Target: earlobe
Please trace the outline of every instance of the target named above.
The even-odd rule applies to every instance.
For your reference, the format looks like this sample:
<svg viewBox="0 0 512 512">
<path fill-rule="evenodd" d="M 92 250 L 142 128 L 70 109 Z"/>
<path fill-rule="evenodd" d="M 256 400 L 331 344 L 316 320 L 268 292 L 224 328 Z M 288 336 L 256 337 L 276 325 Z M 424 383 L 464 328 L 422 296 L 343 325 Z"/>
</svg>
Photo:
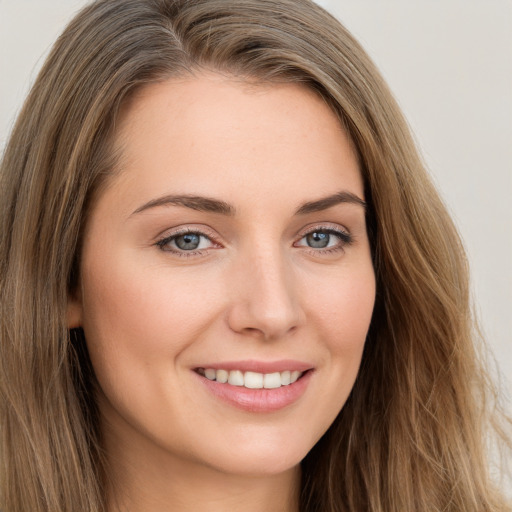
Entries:
<svg viewBox="0 0 512 512">
<path fill-rule="evenodd" d="M 68 300 L 67 311 L 67 324 L 69 329 L 77 328 L 82 326 L 82 306 L 80 297 L 74 296 L 70 296 Z M 79 293 L 76 294 L 79 295 Z"/>
</svg>

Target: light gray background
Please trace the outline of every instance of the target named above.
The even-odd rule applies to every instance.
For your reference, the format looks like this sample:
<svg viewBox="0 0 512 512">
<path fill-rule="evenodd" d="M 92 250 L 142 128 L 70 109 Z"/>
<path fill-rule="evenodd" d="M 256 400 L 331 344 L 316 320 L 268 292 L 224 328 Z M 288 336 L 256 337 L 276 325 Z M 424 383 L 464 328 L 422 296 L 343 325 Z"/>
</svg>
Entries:
<svg viewBox="0 0 512 512">
<path fill-rule="evenodd" d="M 503 375 L 509 380 L 503 389 L 512 394 L 512 183 L 512 0 L 319 0 L 320 4 L 332 11 L 359 39 L 376 62 L 393 90 L 409 121 L 423 155 L 463 235 L 472 267 L 475 300 L 484 331 L 494 351 Z M 49 48 L 70 18 L 85 2 L 81 0 L 0 0 L 0 149 L 4 145 L 15 115 Z"/>
</svg>

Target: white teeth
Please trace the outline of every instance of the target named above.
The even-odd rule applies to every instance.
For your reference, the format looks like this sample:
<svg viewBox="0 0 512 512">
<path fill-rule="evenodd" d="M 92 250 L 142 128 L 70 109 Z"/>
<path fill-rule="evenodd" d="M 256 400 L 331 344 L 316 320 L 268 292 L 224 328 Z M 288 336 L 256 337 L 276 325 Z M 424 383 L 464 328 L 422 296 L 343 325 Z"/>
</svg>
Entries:
<svg viewBox="0 0 512 512">
<path fill-rule="evenodd" d="M 244 386 L 248 388 L 255 389 L 259 389 L 263 388 L 264 378 L 263 374 L 259 373 L 251 372 L 245 372 L 244 377 Z"/>
<path fill-rule="evenodd" d="M 199 373 L 203 375 L 210 380 L 215 380 L 220 383 L 228 383 L 235 386 L 244 387 L 251 389 L 274 389 L 292 384 L 297 381 L 304 372 L 296 371 L 289 371 L 277 372 L 266 374 L 248 371 L 244 372 L 237 370 L 228 371 L 226 370 L 217 370 L 209 368 L 210 369 L 200 369 Z"/>
<path fill-rule="evenodd" d="M 224 383 L 228 382 L 229 373 L 225 370 L 217 370 L 216 372 L 216 376 L 215 380 L 220 383 Z"/>
<path fill-rule="evenodd" d="M 290 379 L 290 383 L 293 383 L 297 381 L 301 374 L 301 372 L 297 371 L 292 371 L 291 374 Z"/>
<path fill-rule="evenodd" d="M 281 387 L 281 376 L 279 372 L 274 373 L 270 374 L 265 374 L 263 380 L 263 387 L 267 389 L 273 389 Z"/>
<path fill-rule="evenodd" d="M 233 370 L 235 371 L 230 371 L 229 374 L 228 383 L 235 386 L 244 386 L 244 376 L 242 372 L 237 370 Z"/>
<path fill-rule="evenodd" d="M 216 378 L 216 371 L 213 369 L 206 369 L 205 372 L 205 377 L 210 380 L 215 380 Z"/>
</svg>

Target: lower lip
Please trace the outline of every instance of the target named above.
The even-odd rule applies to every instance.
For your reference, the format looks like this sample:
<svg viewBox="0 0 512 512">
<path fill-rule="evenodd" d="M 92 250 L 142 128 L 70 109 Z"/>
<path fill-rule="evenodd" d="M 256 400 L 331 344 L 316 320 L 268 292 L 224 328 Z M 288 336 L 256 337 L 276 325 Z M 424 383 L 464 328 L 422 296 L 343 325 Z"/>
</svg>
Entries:
<svg viewBox="0 0 512 512">
<path fill-rule="evenodd" d="M 309 370 L 301 376 L 298 380 L 291 384 L 272 389 L 251 389 L 240 386 L 234 386 L 227 383 L 220 383 L 216 381 L 212 381 L 198 374 L 197 375 L 208 390 L 218 398 L 237 408 L 245 411 L 261 413 L 278 411 L 297 402 L 305 392 L 311 378 L 313 371 Z"/>
</svg>

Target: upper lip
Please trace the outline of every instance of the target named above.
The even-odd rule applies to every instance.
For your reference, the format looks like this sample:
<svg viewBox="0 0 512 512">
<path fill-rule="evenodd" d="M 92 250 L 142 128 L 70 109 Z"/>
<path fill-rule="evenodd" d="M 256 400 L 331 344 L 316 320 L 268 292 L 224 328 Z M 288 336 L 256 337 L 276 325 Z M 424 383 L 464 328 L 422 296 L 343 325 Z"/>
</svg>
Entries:
<svg viewBox="0 0 512 512">
<path fill-rule="evenodd" d="M 211 363 L 207 363 L 197 366 L 196 369 L 202 368 L 205 369 L 225 370 L 229 371 L 234 370 L 239 370 L 243 372 L 247 371 L 265 374 L 286 371 L 298 371 L 303 372 L 314 368 L 310 363 L 294 360 L 259 361 L 255 360 L 243 360 L 241 361 L 228 361 Z"/>
</svg>

